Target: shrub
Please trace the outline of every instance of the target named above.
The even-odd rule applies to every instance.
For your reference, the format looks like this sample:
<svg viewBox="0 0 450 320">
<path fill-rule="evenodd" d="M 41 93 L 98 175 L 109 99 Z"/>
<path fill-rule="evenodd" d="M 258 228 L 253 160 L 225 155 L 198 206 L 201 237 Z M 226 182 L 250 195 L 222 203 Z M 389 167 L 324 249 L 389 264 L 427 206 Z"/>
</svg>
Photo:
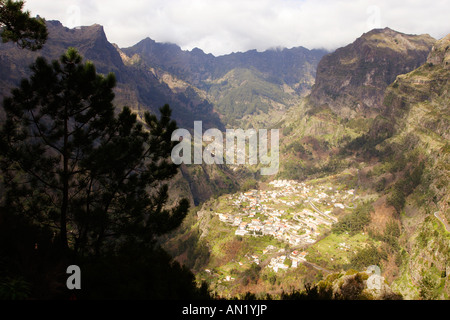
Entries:
<svg viewBox="0 0 450 320">
<path fill-rule="evenodd" d="M 258 187 L 258 183 L 255 179 L 251 178 L 246 180 L 245 180 L 241 187 L 241 191 L 245 192 L 246 191 L 253 189 L 257 189 Z"/>
<path fill-rule="evenodd" d="M 372 265 L 378 265 L 380 262 L 382 256 L 378 249 L 372 245 L 371 246 L 364 248 L 360 250 L 350 258 L 350 265 L 354 268 L 358 269 L 359 270 L 363 270 Z"/>
<path fill-rule="evenodd" d="M 332 232 L 340 234 L 340 233 L 347 232 L 354 234 L 357 232 L 362 231 L 364 227 L 370 223 L 370 214 L 373 210 L 371 203 L 364 203 L 355 208 L 353 212 L 341 218 L 339 222 L 334 225 L 332 229 Z"/>
</svg>

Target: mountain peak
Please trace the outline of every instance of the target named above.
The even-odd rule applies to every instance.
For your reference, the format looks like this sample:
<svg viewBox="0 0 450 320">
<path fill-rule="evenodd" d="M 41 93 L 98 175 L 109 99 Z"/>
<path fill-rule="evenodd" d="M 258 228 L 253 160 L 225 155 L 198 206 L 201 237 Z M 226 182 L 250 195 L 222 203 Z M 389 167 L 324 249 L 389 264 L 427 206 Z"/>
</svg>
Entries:
<svg viewBox="0 0 450 320">
<path fill-rule="evenodd" d="M 428 35 L 410 35 L 398 32 L 389 28 L 376 29 L 364 34 L 352 43 L 324 57 L 318 65 L 315 85 L 311 94 L 311 99 L 316 106 L 327 105 L 334 111 L 345 117 L 350 117 L 361 112 L 367 115 L 376 115 L 383 107 L 382 103 L 384 92 L 387 86 L 395 80 L 397 75 L 407 73 L 417 68 L 425 62 L 433 44 L 436 40 Z"/>
<path fill-rule="evenodd" d="M 388 27 L 381 29 L 374 29 L 364 34 L 358 39 L 355 42 L 363 43 L 372 47 L 383 48 L 388 48 L 395 51 L 401 51 L 406 52 L 409 50 L 429 50 L 430 44 L 436 41 L 434 38 L 427 34 L 418 35 L 401 33 Z"/>
<path fill-rule="evenodd" d="M 99 24 L 94 24 L 90 26 L 84 26 L 78 27 L 79 29 L 84 30 L 90 30 L 92 32 L 97 32 L 105 34 L 103 26 Z"/>
<path fill-rule="evenodd" d="M 63 27 L 62 23 L 58 20 L 47 20 L 46 22 L 47 26 L 62 27 Z"/>
<path fill-rule="evenodd" d="M 53 59 L 58 58 L 61 53 L 60 47 L 66 48 L 73 47 L 77 48 L 82 56 L 89 60 L 96 61 L 96 66 L 99 71 L 103 73 L 107 73 L 111 71 L 116 71 L 123 66 L 120 56 L 116 49 L 108 40 L 103 26 L 99 24 L 95 24 L 88 26 L 82 26 L 71 28 L 65 27 L 60 21 L 54 20 L 46 21 L 47 28 L 49 33 L 49 38 L 42 52 Z"/>
<path fill-rule="evenodd" d="M 72 37 L 74 40 L 89 39 L 100 38 L 106 40 L 107 38 L 103 26 L 99 24 L 95 24 L 88 26 L 79 26 L 72 28 L 65 27 L 60 21 L 56 20 L 50 20 L 46 22 L 50 37 L 57 39 L 61 39 L 70 40 Z"/>
<path fill-rule="evenodd" d="M 145 38 L 138 43 L 155 43 L 157 42 L 149 37 L 147 37 Z"/>
<path fill-rule="evenodd" d="M 380 33 L 395 33 L 397 34 L 402 32 L 399 32 L 388 27 L 383 27 L 385 28 L 377 28 L 373 29 L 367 33 L 375 32 Z"/>
<path fill-rule="evenodd" d="M 163 52 L 174 54 L 178 53 L 182 51 L 180 47 L 174 43 L 166 42 L 158 42 L 154 40 L 149 37 L 147 37 L 131 47 L 122 49 L 124 52 L 128 50 L 136 50 L 141 53 L 145 52 L 149 53 L 155 53 L 155 54 Z"/>
<path fill-rule="evenodd" d="M 196 47 L 192 49 L 191 52 L 191 53 L 196 54 L 205 54 L 203 50 L 197 47 Z"/>
<path fill-rule="evenodd" d="M 431 51 L 427 59 L 427 63 L 435 65 L 442 65 L 444 68 L 449 69 L 450 67 L 450 34 L 448 34 L 448 35 L 441 39 L 436 42 Z"/>
</svg>

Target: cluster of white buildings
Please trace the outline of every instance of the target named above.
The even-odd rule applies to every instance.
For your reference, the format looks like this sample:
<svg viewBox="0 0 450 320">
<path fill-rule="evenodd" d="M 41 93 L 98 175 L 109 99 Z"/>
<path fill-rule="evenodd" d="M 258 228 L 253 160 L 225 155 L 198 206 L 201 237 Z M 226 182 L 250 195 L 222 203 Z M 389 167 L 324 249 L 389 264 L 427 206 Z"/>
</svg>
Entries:
<svg viewBox="0 0 450 320">
<path fill-rule="evenodd" d="M 337 218 L 331 215 L 331 209 L 336 208 L 345 209 L 344 200 L 354 198 L 354 190 L 342 191 L 335 191 L 332 187 L 318 186 L 311 186 L 304 183 L 291 180 L 276 180 L 269 183 L 273 190 L 253 190 L 228 196 L 228 200 L 235 209 L 225 213 L 216 213 L 221 221 L 235 227 L 235 235 L 242 236 L 259 236 L 270 235 L 281 241 L 294 246 L 310 243 L 314 243 L 319 235 L 319 226 L 331 227 L 333 223 L 337 222 Z M 268 265 L 276 271 L 287 268 L 282 255 L 272 260 Z M 292 261 L 292 267 L 296 267 L 300 259 L 305 259 L 305 255 L 294 251 L 289 257 Z M 301 211 L 293 213 L 296 207 L 303 204 Z M 330 209 L 322 212 L 318 207 Z M 254 263 L 259 263 L 259 259 L 253 259 Z M 266 247 L 266 251 L 271 249 Z"/>
<path fill-rule="evenodd" d="M 287 259 L 291 260 L 291 264 L 290 267 L 293 268 L 297 268 L 299 263 L 302 261 L 306 261 L 307 252 L 303 251 L 304 252 L 297 251 L 299 250 L 294 250 L 294 251 L 287 255 L 282 254 L 282 255 L 275 257 L 271 258 L 270 262 L 267 267 L 273 269 L 273 271 L 277 273 L 280 270 L 286 270 L 289 268 L 289 264 L 284 263 Z"/>
<path fill-rule="evenodd" d="M 318 234 L 317 230 L 320 225 L 330 226 L 338 220 L 330 215 L 331 210 L 322 213 L 312 204 L 312 210 L 304 209 L 300 212 L 295 213 L 292 220 L 286 218 L 287 212 L 283 209 L 270 207 L 279 204 L 293 208 L 303 203 L 307 204 L 314 201 L 323 203 L 327 202 L 330 207 L 333 203 L 337 206 L 344 206 L 336 201 L 335 195 L 330 196 L 322 190 L 319 191 L 314 188 L 303 183 L 291 180 L 276 180 L 269 183 L 275 189 L 265 191 L 253 190 L 227 197 L 240 213 L 217 213 L 221 221 L 236 227 L 235 234 L 239 236 L 258 236 L 269 235 L 274 237 L 281 241 L 286 242 L 294 246 L 304 243 L 313 243 Z"/>
<path fill-rule="evenodd" d="M 344 242 L 338 244 L 338 249 L 346 251 L 349 251 L 350 249 L 350 245 L 349 245 Z"/>
<path fill-rule="evenodd" d="M 286 255 L 282 255 L 271 259 L 270 264 L 269 262 L 268 268 L 270 268 L 274 270 L 274 272 L 278 272 L 279 269 L 286 270 L 290 267 L 288 265 L 284 263 L 286 259 Z"/>
</svg>

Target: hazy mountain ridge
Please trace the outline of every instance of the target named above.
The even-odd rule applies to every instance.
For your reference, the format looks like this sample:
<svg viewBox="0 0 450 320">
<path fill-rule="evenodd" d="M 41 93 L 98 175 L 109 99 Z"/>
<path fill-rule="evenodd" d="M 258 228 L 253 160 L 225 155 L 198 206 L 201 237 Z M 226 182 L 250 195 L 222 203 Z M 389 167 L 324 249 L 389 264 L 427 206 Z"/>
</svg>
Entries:
<svg viewBox="0 0 450 320">
<path fill-rule="evenodd" d="M 0 98 L 10 95 L 10 90 L 19 84 L 20 80 L 30 75 L 29 67 L 39 55 L 49 60 L 57 59 L 70 47 L 75 47 L 85 59 L 93 62 L 98 72 L 105 74 L 113 71 L 117 80 L 115 103 L 117 107 L 127 105 L 141 117 L 145 110 L 158 114 L 158 109 L 167 102 L 173 110 L 172 115 L 180 127 L 191 129 L 194 121 L 202 120 L 204 129 L 214 127 L 223 130 L 225 126 L 210 100 L 218 98 L 207 92 L 204 86 L 195 87 L 195 77 L 203 79 L 208 65 L 208 61 L 213 61 L 217 65 L 216 57 L 204 54 L 199 48 L 188 52 L 182 51 L 178 46 L 170 44 L 158 44 L 149 39 L 142 40 L 139 45 L 155 44 L 158 49 L 150 57 L 157 60 L 145 61 L 145 55 L 130 54 L 126 49 L 121 49 L 116 45 L 109 42 L 102 26 L 98 24 L 71 29 L 65 27 L 58 21 L 46 21 L 50 37 L 41 52 L 33 52 L 22 50 L 9 43 L 0 45 L 0 66 L 3 71 L 0 76 L 1 91 Z M 214 167 L 210 170 L 185 170 L 185 177 L 177 182 L 184 195 L 191 199 L 192 203 L 206 200 L 209 196 L 240 188 L 227 180 L 242 180 L 229 170 Z M 260 99 L 270 100 L 272 96 L 288 96 L 292 101 L 292 97 L 285 94 L 282 88 L 266 79 L 268 73 L 263 74 L 254 70 L 244 69 L 243 77 L 238 77 L 239 81 L 248 82 L 246 91 L 257 103 L 249 101 L 259 108 L 261 104 L 273 105 Z M 164 70 L 163 66 L 174 60 L 180 67 L 194 65 L 197 73 L 189 71 L 186 77 L 175 67 Z M 241 114 L 247 106 L 247 96 L 237 103 Z M 218 83 L 208 85 L 220 91 L 225 88 Z M 233 63 L 237 63 L 238 59 L 232 58 L 236 61 L 229 62 L 227 67 L 233 74 Z M 276 98 L 276 104 L 285 104 L 284 99 Z M 234 95 L 232 90 L 227 92 L 229 101 Z M 261 53 L 249 52 L 252 59 Z M 308 71 L 313 72 L 315 68 L 307 63 Z M 217 184 L 217 187 L 207 187 L 204 183 Z M 309 52 L 306 48 L 299 50 Z"/>
<path fill-rule="evenodd" d="M 396 110 L 396 134 L 386 142 L 394 146 L 403 145 L 401 149 L 407 156 L 416 152 L 425 164 L 420 183 L 410 195 L 406 195 L 404 214 L 400 217 L 404 232 L 400 239 L 406 250 L 407 262 L 401 268 L 402 277 L 395 282 L 395 287 L 404 291 L 407 296 L 414 297 L 418 295 L 426 299 L 448 299 L 450 285 L 448 279 L 450 271 L 448 264 L 450 257 L 450 238 L 449 231 L 434 215 L 439 214 L 443 221 L 450 221 L 448 170 L 449 166 L 450 118 L 449 108 L 450 100 L 450 87 L 448 81 L 450 77 L 450 34 L 435 43 L 424 64 L 410 73 L 398 76 L 394 83 L 390 85 L 386 92 L 384 103 L 390 110 Z M 407 278 L 415 287 L 409 288 Z M 398 185 L 394 184 L 394 193 Z"/>
<path fill-rule="evenodd" d="M 40 52 L 30 52 L 18 49 L 14 44 L 0 44 L 0 65 L 4 71 L 0 76 L 2 87 L 1 98 L 9 94 L 9 90 L 18 84 L 20 80 L 30 74 L 29 66 L 39 55 L 51 60 L 59 58 L 69 47 L 75 47 L 85 59 L 93 62 L 99 72 L 105 74 L 113 72 L 117 78 L 116 97 L 115 101 L 117 106 L 127 105 L 137 112 L 140 113 L 146 110 L 158 114 L 158 109 L 167 103 L 172 107 L 174 117 L 181 126 L 192 127 L 194 120 L 203 120 L 207 126 L 221 127 L 221 123 L 217 115 L 213 112 L 211 104 L 195 94 L 189 96 L 183 92 L 174 94 L 172 90 L 153 73 L 149 70 L 132 68 L 124 64 L 120 53 L 115 46 L 108 41 L 102 26 L 96 25 L 71 29 L 65 27 L 58 21 L 48 21 L 49 40 Z"/>
<path fill-rule="evenodd" d="M 288 107 L 296 104 L 300 98 L 309 92 L 314 81 L 316 67 L 320 59 L 326 52 L 322 50 L 310 50 L 300 47 L 259 52 L 252 50 L 215 57 L 211 54 L 206 54 L 200 49 L 196 48 L 190 51 L 186 51 L 174 44 L 157 42 L 147 37 L 134 46 L 121 49 L 130 65 L 134 65 L 138 68 L 147 67 L 155 68 L 157 73 L 167 73 L 184 82 L 194 90 L 200 90 L 220 115 L 224 124 L 243 125 L 248 121 L 237 121 L 249 114 L 267 113 L 279 109 L 279 104 Z M 260 119 L 264 123 L 274 119 L 270 118 Z"/>
<path fill-rule="evenodd" d="M 265 76 L 273 82 L 277 81 L 277 84 L 287 83 L 289 85 L 294 85 L 302 81 L 306 77 L 315 76 L 315 66 L 327 51 L 317 49 L 311 50 L 301 47 L 268 50 L 261 52 L 254 50 L 243 52 L 232 53 L 216 57 L 211 54 L 206 54 L 200 48 L 195 48 L 191 51 L 183 50 L 177 45 L 169 43 L 160 43 L 148 38 L 129 48 L 120 49 L 129 56 L 139 55 L 149 65 L 168 71 L 182 79 L 188 81 L 197 86 L 202 87 L 202 81 L 220 78 L 230 71 L 236 68 L 245 68 L 254 69 L 265 74 Z"/>
<path fill-rule="evenodd" d="M 172 110 L 172 117 L 176 120 L 179 127 L 192 128 L 195 120 L 202 120 L 204 128 L 212 127 L 221 129 L 225 128 L 212 107 L 199 90 L 193 90 L 191 86 L 186 90 L 178 90 L 166 82 L 167 73 L 158 73 L 151 69 L 146 67 L 137 68 L 126 63 L 126 57 L 117 46 L 109 42 L 102 26 L 95 25 L 71 29 L 65 27 L 58 21 L 47 21 L 47 26 L 49 33 L 49 38 L 42 50 L 35 52 L 19 49 L 12 43 L 0 44 L 0 67 L 2 71 L 0 75 L 0 100 L 10 95 L 10 90 L 18 85 L 23 78 L 28 78 L 31 73 L 29 67 L 40 55 L 50 61 L 59 58 L 70 47 L 75 47 L 85 59 L 93 62 L 98 72 L 105 74 L 113 71 L 117 80 L 117 84 L 114 90 L 115 94 L 114 102 L 118 110 L 124 106 L 128 106 L 141 117 L 146 110 L 159 116 L 159 108 L 168 103 Z M 177 183 L 182 191 L 173 193 L 189 198 L 193 204 L 203 200 L 205 196 L 233 189 L 223 188 L 207 188 L 208 192 L 203 191 L 195 184 L 206 179 L 213 185 L 216 181 L 215 172 L 221 170 L 215 167 L 208 171 L 201 171 L 196 173 L 200 176 L 189 178 L 193 181 L 190 186 L 187 179 L 180 179 Z M 187 170 L 185 175 L 196 174 L 193 170 Z M 0 120 L 3 115 L 3 108 L 0 108 Z"/>
<path fill-rule="evenodd" d="M 28 67 L 39 54 L 50 60 L 56 59 L 70 46 L 76 47 L 85 58 L 92 61 L 100 73 L 114 72 L 118 82 L 116 90 L 116 101 L 118 105 L 125 104 L 140 114 L 146 109 L 156 114 L 159 107 L 168 102 L 172 106 L 174 118 L 184 127 L 192 128 L 194 120 L 202 120 L 205 127 L 216 127 L 222 130 L 229 121 L 236 124 L 234 120 L 249 114 L 265 113 L 269 110 L 279 110 L 281 106 L 289 107 L 296 104 L 301 97 L 309 92 L 314 81 L 316 67 L 320 59 L 326 52 L 322 50 L 311 50 L 301 47 L 286 49 L 268 50 L 260 53 L 254 50 L 215 57 L 211 54 L 206 54 L 200 49 L 196 48 L 190 51 L 185 51 L 175 44 L 159 43 L 147 38 L 129 48 L 121 48 L 109 42 L 102 26 L 97 24 L 71 29 L 65 27 L 58 21 L 48 21 L 49 39 L 46 45 L 39 53 L 32 53 L 17 49 L 11 44 L 5 44 L 0 47 L 1 55 L 0 65 L 8 72 L 3 73 L 0 80 L 4 83 L 2 96 L 9 94 L 9 89 L 17 85 L 20 80 L 29 74 Z M 219 79 L 230 76 L 244 85 L 243 88 L 230 87 Z M 274 117 L 262 118 L 263 124 Z"/>
</svg>

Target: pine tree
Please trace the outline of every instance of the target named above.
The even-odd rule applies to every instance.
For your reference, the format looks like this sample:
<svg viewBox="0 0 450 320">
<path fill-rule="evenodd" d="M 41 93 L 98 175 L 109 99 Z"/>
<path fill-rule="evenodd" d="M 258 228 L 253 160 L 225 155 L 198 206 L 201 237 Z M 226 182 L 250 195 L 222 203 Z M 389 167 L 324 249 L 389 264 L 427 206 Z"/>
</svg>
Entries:
<svg viewBox="0 0 450 320">
<path fill-rule="evenodd" d="M 0 33 L 3 43 L 11 41 L 16 43 L 21 48 L 25 48 L 33 51 L 41 49 L 43 45 L 47 40 L 48 34 L 44 19 L 40 18 L 31 18 L 29 11 L 23 11 L 24 1 L 0 0 Z"/>
<path fill-rule="evenodd" d="M 145 113 L 144 117 L 145 123 L 140 122 L 127 106 L 116 115 L 113 103 L 115 80 L 114 74 L 98 75 L 92 62 L 82 63 L 82 57 L 72 47 L 61 58 L 50 63 L 41 57 L 32 65 L 32 78 L 22 80 L 20 87 L 12 91 L 12 96 L 3 100 L 7 118 L 0 132 L 1 167 L 5 188 L 4 204 L 2 210 L 24 215 L 40 225 L 52 227 L 59 236 L 61 245 L 64 249 L 72 248 L 77 254 L 99 254 L 127 241 L 152 244 L 156 236 L 167 232 L 178 226 L 186 215 L 189 205 L 187 200 L 183 198 L 175 208 L 167 209 L 168 187 L 164 182 L 176 174 L 177 168 L 168 158 L 175 143 L 171 141 L 171 135 L 177 124 L 172 120 L 170 107 L 166 105 L 160 109 L 161 118 Z"/>
</svg>

